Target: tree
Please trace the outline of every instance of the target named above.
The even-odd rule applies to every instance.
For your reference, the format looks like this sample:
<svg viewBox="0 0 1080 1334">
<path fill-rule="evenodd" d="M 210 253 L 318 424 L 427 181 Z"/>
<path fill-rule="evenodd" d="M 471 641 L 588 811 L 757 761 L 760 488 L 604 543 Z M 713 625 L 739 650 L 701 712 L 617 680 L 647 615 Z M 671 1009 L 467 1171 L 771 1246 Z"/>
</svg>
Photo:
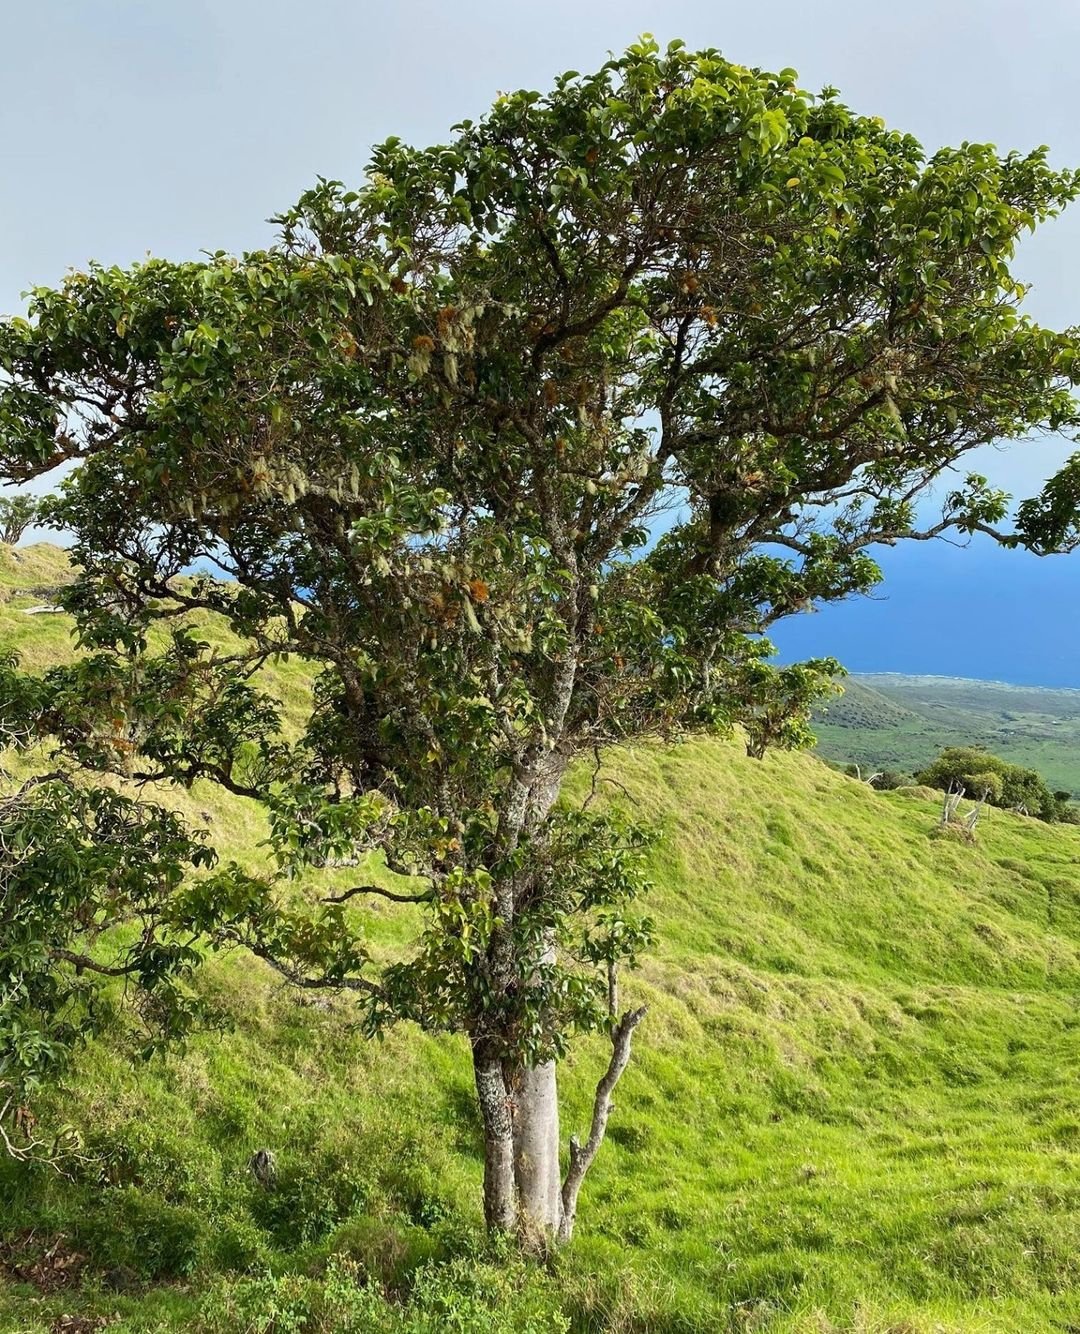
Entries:
<svg viewBox="0 0 1080 1334">
<path fill-rule="evenodd" d="M 1071 792 L 1063 790 L 1057 790 L 1052 793 L 1057 813 L 1056 818 L 1063 823 L 1076 824 L 1080 823 L 1080 808 L 1075 803 Z"/>
<path fill-rule="evenodd" d="M 567 766 L 580 756 L 599 769 L 606 746 L 746 725 L 751 752 L 803 740 L 806 709 L 838 669 L 828 660 L 777 672 L 765 634 L 780 617 L 870 589 L 880 576 L 867 548 L 958 531 L 1035 544 L 1038 503 L 1017 532 L 1001 532 L 1008 498 L 977 475 L 942 495 L 931 488 L 979 445 L 1075 426 L 1075 340 L 1027 320 L 1008 264 L 1018 238 L 1076 196 L 1080 177 L 1050 168 L 1045 150 L 1004 156 L 976 143 L 926 157 L 914 139 L 797 88 L 792 70 L 773 75 L 645 39 L 592 75 L 565 74 L 551 92 L 504 95 L 484 120 L 460 124 L 450 144 L 420 151 L 392 139 L 376 149 L 362 188 L 322 181 L 280 218 L 278 243 L 255 254 L 77 272 L 0 333 L 0 460 L 16 480 L 77 462 L 50 517 L 74 532 L 80 573 L 65 602 L 77 616 L 95 686 L 56 723 L 62 745 L 85 766 L 189 783 L 204 778 L 269 806 L 281 881 L 224 868 L 191 891 L 190 926 L 250 948 L 298 985 L 352 990 L 372 1030 L 402 1018 L 468 1039 L 485 1142 L 484 1206 L 489 1225 L 567 1240 L 642 1010 L 619 1008 L 619 970 L 645 946 L 643 832 L 612 814 L 557 801 Z M 613 1042 L 585 1142 L 571 1141 L 567 1179 L 560 1183 L 556 1063 L 574 1032 L 600 1028 Z M 254 673 L 273 654 L 297 654 L 316 671 L 312 716 L 293 743 Z M 384 967 L 365 950 L 357 906 L 370 894 L 396 899 L 421 919 L 415 954 Z M 405 881 L 367 880 L 319 902 L 318 869 L 374 856 Z M 223 618 L 237 635 L 236 651 L 211 650 L 194 615 Z"/>
<path fill-rule="evenodd" d="M 946 747 L 928 767 L 915 775 L 917 782 L 947 790 L 961 788 L 972 797 L 986 800 L 990 805 L 1017 810 L 1051 822 L 1061 819 L 1070 795 L 1054 794 L 1037 771 L 1023 768 L 975 747 Z"/>
<path fill-rule="evenodd" d="M 19 494 L 12 497 L 0 497 L 0 544 L 13 546 L 18 544 L 27 529 L 38 518 L 39 506 L 34 497 L 26 494 Z"/>
</svg>

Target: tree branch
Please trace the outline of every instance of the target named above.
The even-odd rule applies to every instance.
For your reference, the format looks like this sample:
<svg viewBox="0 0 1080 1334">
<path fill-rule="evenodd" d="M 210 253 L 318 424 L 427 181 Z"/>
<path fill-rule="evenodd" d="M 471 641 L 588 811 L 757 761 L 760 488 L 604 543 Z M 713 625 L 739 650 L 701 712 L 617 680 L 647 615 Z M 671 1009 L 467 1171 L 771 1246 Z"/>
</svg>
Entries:
<svg viewBox="0 0 1080 1334">
<path fill-rule="evenodd" d="M 278 958 L 265 946 L 245 940 L 237 940 L 244 945 L 257 957 L 261 959 L 292 985 L 302 989 L 345 990 L 357 991 L 375 997 L 384 997 L 385 993 L 377 984 L 367 979 L 358 977 L 312 977 L 293 968 Z"/>
<path fill-rule="evenodd" d="M 609 1117 L 612 1111 L 611 1095 L 629 1061 L 633 1032 L 646 1014 L 646 1006 L 625 1013 L 611 1031 L 612 1055 L 607 1069 L 597 1085 L 589 1137 L 583 1147 L 574 1135 L 570 1141 L 570 1164 L 562 1189 L 562 1205 L 558 1239 L 561 1244 L 569 1241 L 573 1232 L 578 1196 L 583 1181 L 604 1139 Z"/>
<path fill-rule="evenodd" d="M 431 889 L 419 895 L 404 894 L 395 892 L 376 885 L 362 885 L 352 887 L 338 894 L 326 896 L 320 901 L 325 903 L 336 904 L 344 903 L 359 895 L 376 895 L 397 903 L 421 904 L 432 901 L 435 897 L 435 890 Z"/>
<path fill-rule="evenodd" d="M 141 964 L 136 962 L 125 965 L 109 966 L 97 962 L 89 956 L 77 953 L 61 948 L 54 948 L 49 951 L 52 957 L 72 964 L 78 972 L 89 971 L 109 977 L 127 977 L 139 971 Z"/>
</svg>

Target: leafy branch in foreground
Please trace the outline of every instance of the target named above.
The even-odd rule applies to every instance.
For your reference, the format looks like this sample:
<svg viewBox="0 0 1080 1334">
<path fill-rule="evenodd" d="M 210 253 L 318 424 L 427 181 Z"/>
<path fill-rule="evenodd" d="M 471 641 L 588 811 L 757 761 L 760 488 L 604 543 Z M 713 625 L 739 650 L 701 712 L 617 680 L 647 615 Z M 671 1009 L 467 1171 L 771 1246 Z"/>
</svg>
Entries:
<svg viewBox="0 0 1080 1334">
<path fill-rule="evenodd" d="M 61 1077 L 79 1046 L 94 1034 L 116 1025 L 116 990 L 123 985 L 140 1019 L 139 1045 L 145 1055 L 182 1036 L 203 1012 L 186 985 L 202 956 L 174 912 L 186 869 L 209 865 L 213 855 L 170 811 L 84 779 L 58 756 L 50 766 L 20 780 L 0 769 L 0 1137 L 11 1156 L 63 1162 L 78 1150 L 70 1132 L 51 1137 L 38 1128 L 27 1100 L 45 1083 Z M 13 763 L 42 758 L 39 732 L 49 687 L 16 674 L 14 658 L 0 662 L 0 759 Z"/>
<path fill-rule="evenodd" d="M 491 1227 L 566 1240 L 573 1226 L 580 1180 L 595 1154 L 640 1009 L 618 1012 L 618 972 L 645 944 L 643 837 L 630 821 L 557 803 L 567 766 L 611 746 L 745 726 L 751 753 L 803 742 L 809 705 L 832 685 L 831 660 L 776 669 L 766 634 L 782 618 L 874 587 L 874 545 L 977 533 L 1046 550 L 1070 545 L 1076 524 L 1075 464 L 1008 528 L 1009 498 L 963 466 L 978 447 L 1076 427 L 1076 340 L 1028 320 L 1009 264 L 1018 238 L 1075 198 L 1080 176 L 1050 168 L 1045 150 L 1001 156 L 980 143 L 926 155 L 914 139 L 797 87 L 792 70 L 771 74 L 645 39 L 592 75 L 564 75 L 550 93 L 515 92 L 443 145 L 419 151 L 393 139 L 377 148 L 360 189 L 322 181 L 280 218 L 278 243 L 255 254 L 77 272 L 0 329 L 0 472 L 19 481 L 74 463 L 50 519 L 74 532 L 80 576 L 66 597 L 89 655 L 61 682 L 52 724 L 68 755 L 91 769 L 190 783 L 204 778 L 269 806 L 281 874 L 303 878 L 298 896 L 230 869 L 191 887 L 188 908 L 206 931 L 245 944 L 297 984 L 354 991 L 373 1029 L 399 1018 L 463 1034 L 471 1049 L 485 1141 L 485 1212 Z M 613 1040 L 589 1134 L 561 1183 L 556 1064 L 574 1032 L 601 1027 Z M 359 865 L 383 862 L 417 924 L 416 952 L 384 969 L 365 952 L 359 909 L 373 880 Z M 297 655 L 316 676 L 312 711 L 300 740 L 290 742 L 256 672 L 273 655 Z M 228 655 L 200 640 L 190 613 L 223 618 L 243 647 Z M 327 867 L 358 866 L 354 894 L 318 884 Z"/>
</svg>

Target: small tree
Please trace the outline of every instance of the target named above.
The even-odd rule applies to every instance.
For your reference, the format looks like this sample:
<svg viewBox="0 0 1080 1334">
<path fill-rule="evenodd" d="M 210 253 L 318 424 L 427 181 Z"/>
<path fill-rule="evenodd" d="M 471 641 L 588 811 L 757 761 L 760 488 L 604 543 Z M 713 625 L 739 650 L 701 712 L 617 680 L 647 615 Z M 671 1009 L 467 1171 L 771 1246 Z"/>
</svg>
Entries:
<svg viewBox="0 0 1080 1334">
<path fill-rule="evenodd" d="M 14 479 L 79 460 L 51 517 L 75 532 L 79 579 L 65 596 L 91 654 L 55 728 L 82 764 L 189 783 L 202 777 L 269 806 L 278 864 L 319 898 L 318 868 L 375 854 L 406 882 L 366 882 L 308 905 L 283 883 L 229 869 L 192 887 L 186 911 L 193 927 L 248 946 L 300 986 L 350 989 L 373 1030 L 401 1018 L 467 1038 L 485 1136 L 485 1214 L 490 1226 L 567 1239 L 642 1009 L 620 1009 L 618 972 L 649 938 L 641 910 L 644 835 L 625 819 L 556 802 L 568 764 L 613 744 L 746 725 L 751 750 L 803 741 L 806 710 L 837 668 L 825 661 L 776 674 L 764 634 L 781 617 L 871 588 L 880 576 L 867 548 L 952 532 L 995 531 L 1007 499 L 978 475 L 946 494 L 942 513 L 920 524 L 919 498 L 978 446 L 1074 424 L 1074 341 L 1025 319 L 1008 262 L 1018 237 L 1075 197 L 1078 176 L 1049 168 L 1044 151 L 1003 157 L 976 143 L 926 157 L 915 140 L 798 89 L 791 70 L 774 75 L 644 40 L 591 76 L 564 75 L 550 94 L 513 93 L 444 146 L 416 151 L 393 139 L 377 149 L 362 189 L 322 182 L 279 219 L 280 242 L 253 255 L 78 272 L 0 331 L 0 459 Z M 571 1141 L 568 1175 L 560 1182 L 556 1063 L 575 1031 L 601 1028 L 612 1041 L 585 1142 Z M 313 712 L 300 741 L 289 744 L 253 673 L 272 654 L 298 654 L 316 671 Z M 413 956 L 384 967 L 368 955 L 355 907 L 371 894 L 395 899 L 420 916 Z M 215 653 L 182 618 L 196 611 L 226 618 L 241 645 Z M 1028 527 L 1001 540 L 1052 541 L 1046 512 L 1030 510 Z M 1051 515 L 1065 543 L 1068 505 L 1058 497 Z M 228 578 L 183 577 L 198 563 Z"/>
<path fill-rule="evenodd" d="M 1072 793 L 1062 790 L 1053 792 L 1054 803 L 1057 810 L 1057 819 L 1064 823 L 1073 824 L 1080 824 L 1080 809 L 1074 801 Z"/>
<path fill-rule="evenodd" d="M 1060 819 L 1061 803 L 1037 772 L 1011 763 L 980 749 L 972 747 L 946 747 L 928 767 L 915 776 L 918 782 L 947 790 L 961 786 L 969 795 L 995 806 L 1022 811 L 1048 821 Z"/>
<path fill-rule="evenodd" d="M 0 497 L 0 544 L 13 546 L 18 544 L 26 531 L 39 515 L 39 504 L 32 495 L 18 494 L 12 497 Z"/>
</svg>

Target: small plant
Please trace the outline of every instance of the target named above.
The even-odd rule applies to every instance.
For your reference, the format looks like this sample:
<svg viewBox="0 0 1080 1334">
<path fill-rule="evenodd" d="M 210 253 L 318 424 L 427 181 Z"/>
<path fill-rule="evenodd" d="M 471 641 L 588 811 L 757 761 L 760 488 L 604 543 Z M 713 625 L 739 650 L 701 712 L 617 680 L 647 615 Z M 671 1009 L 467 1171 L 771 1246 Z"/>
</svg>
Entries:
<svg viewBox="0 0 1080 1334">
<path fill-rule="evenodd" d="M 525 1272 L 507 1256 L 467 1254 L 421 1266 L 413 1276 L 407 1301 L 393 1302 L 350 1261 L 334 1255 L 321 1276 L 309 1279 L 298 1275 L 260 1276 L 218 1286 L 205 1300 L 196 1328 L 203 1334 L 221 1334 L 241 1328 L 256 1334 L 566 1334 L 570 1327 L 551 1281 L 539 1271 Z"/>
</svg>

